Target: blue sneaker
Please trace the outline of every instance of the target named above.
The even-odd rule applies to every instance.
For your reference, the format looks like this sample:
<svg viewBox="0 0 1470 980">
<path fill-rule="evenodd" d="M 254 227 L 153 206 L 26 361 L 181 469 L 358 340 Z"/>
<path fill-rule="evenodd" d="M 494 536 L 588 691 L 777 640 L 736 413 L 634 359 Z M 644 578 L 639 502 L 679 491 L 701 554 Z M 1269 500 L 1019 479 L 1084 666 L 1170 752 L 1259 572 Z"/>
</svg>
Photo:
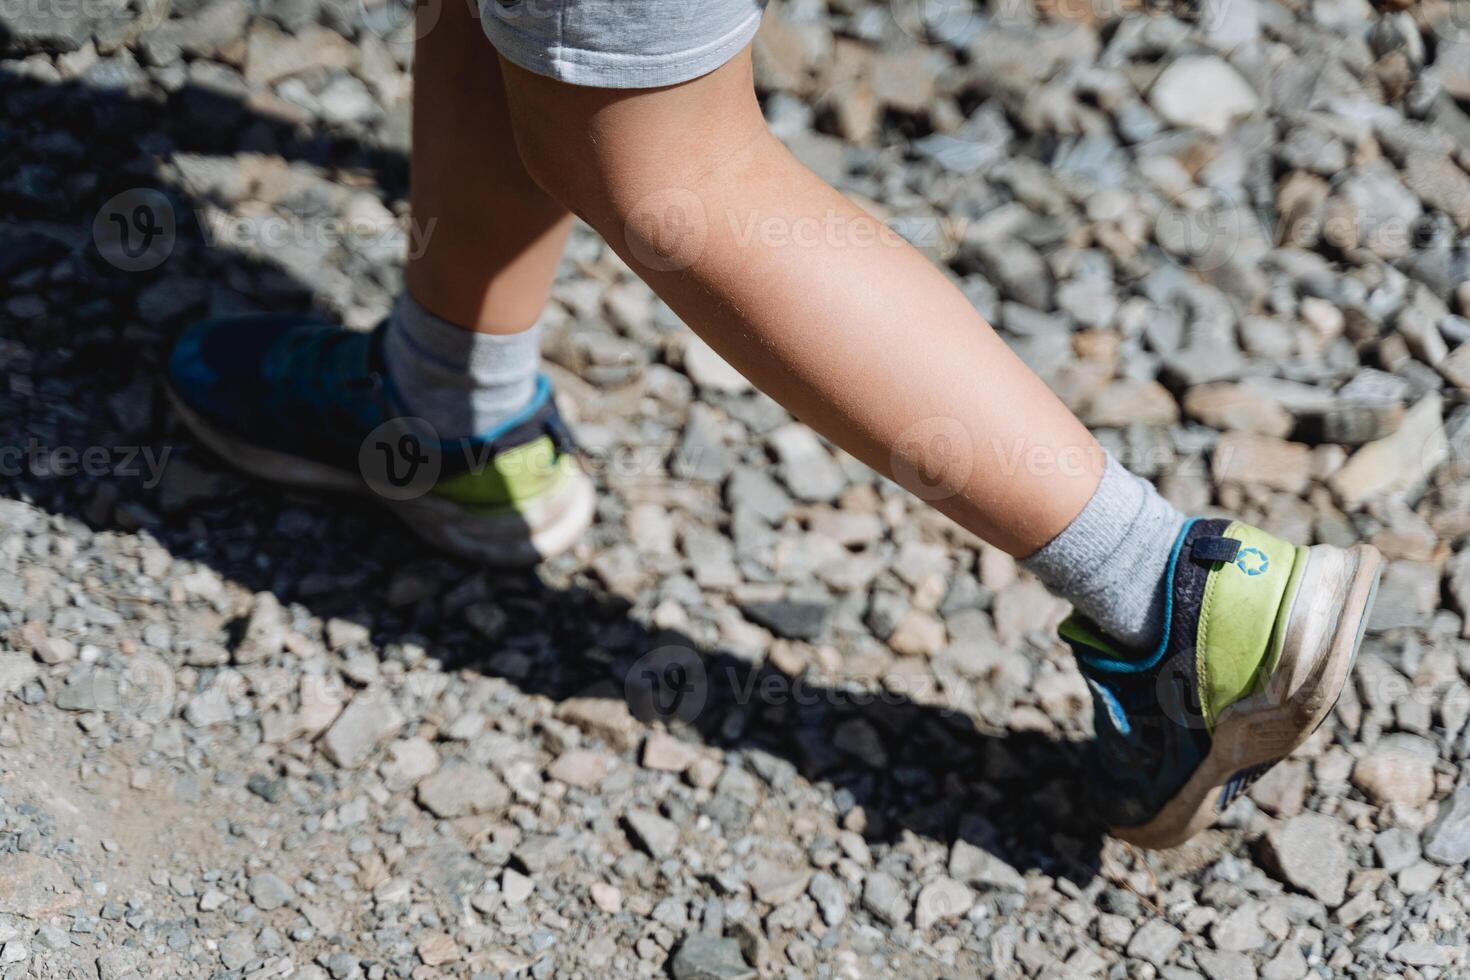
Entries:
<svg viewBox="0 0 1470 980">
<path fill-rule="evenodd" d="M 1074 615 L 1059 630 L 1072 649 L 1094 698 L 1096 735 L 1088 772 L 1088 795 L 1116 838 L 1156 849 L 1180 844 L 1213 822 L 1254 780 L 1304 742 L 1331 711 L 1350 675 L 1375 596 L 1382 558 L 1373 547 L 1294 546 L 1244 523 L 1213 519 L 1189 521 L 1176 541 L 1167 573 L 1170 581 L 1163 638 L 1156 649 L 1141 654 L 1118 649 L 1091 624 Z"/>
<path fill-rule="evenodd" d="M 382 326 L 369 334 L 301 316 L 263 315 L 206 320 L 187 329 L 171 351 L 167 372 L 168 392 L 182 420 L 203 443 L 229 462 L 254 476 L 301 488 L 369 493 L 401 518 L 425 541 L 458 555 L 505 568 L 526 566 L 570 548 L 590 524 L 594 508 L 593 486 L 576 461 L 570 434 L 555 406 L 549 380 L 540 376 L 531 405 L 495 430 L 469 439 L 441 440 L 431 427 L 400 408 L 382 361 Z"/>
</svg>

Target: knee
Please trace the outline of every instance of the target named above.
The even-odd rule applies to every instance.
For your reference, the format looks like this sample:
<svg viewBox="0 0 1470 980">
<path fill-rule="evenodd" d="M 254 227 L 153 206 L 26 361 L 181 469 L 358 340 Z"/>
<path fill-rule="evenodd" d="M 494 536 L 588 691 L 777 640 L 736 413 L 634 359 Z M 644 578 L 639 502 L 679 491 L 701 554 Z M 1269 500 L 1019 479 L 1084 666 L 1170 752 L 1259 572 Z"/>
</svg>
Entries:
<svg viewBox="0 0 1470 980">
<path fill-rule="evenodd" d="M 667 262 L 644 258 L 664 254 L 659 243 L 698 220 L 694 213 L 702 209 L 685 200 L 696 196 L 682 187 L 688 177 L 654 155 L 612 146 L 592 135 L 536 119 L 522 119 L 514 129 L 524 169 L 544 192 L 596 230 L 638 267 L 662 268 Z"/>
<path fill-rule="evenodd" d="M 585 118 L 572 118 L 572 114 L 523 96 L 511 99 L 511 126 L 516 150 L 526 174 L 547 195 L 594 226 L 607 194 L 608 176 L 596 138 L 589 130 Z"/>
<path fill-rule="evenodd" d="M 526 173 L 541 190 L 570 210 L 585 218 L 585 211 L 592 199 L 591 186 L 592 172 L 585 157 L 578 165 L 578 150 L 575 137 L 537 120 L 517 120 L 513 130 L 517 150 Z"/>
<path fill-rule="evenodd" d="M 762 135 L 771 140 L 747 77 L 737 72 L 727 78 L 718 72 L 689 87 L 634 95 L 624 91 L 565 86 L 508 66 L 508 97 L 512 130 L 524 170 L 543 191 L 604 235 L 621 251 L 659 256 L 653 267 L 668 264 L 662 257 L 667 239 L 688 240 L 708 218 L 705 198 L 720 189 L 729 173 L 758 151 Z"/>
<path fill-rule="evenodd" d="M 732 127 L 703 136 L 710 128 L 708 120 L 690 119 L 687 108 L 677 102 L 631 99 L 625 91 L 571 87 L 520 74 L 510 88 L 510 116 L 516 147 L 526 173 L 544 192 L 600 230 L 604 222 L 623 221 L 648 196 L 668 187 L 693 186 L 719 169 L 720 159 L 730 153 Z M 766 130 L 757 106 L 754 117 L 760 133 Z"/>
</svg>

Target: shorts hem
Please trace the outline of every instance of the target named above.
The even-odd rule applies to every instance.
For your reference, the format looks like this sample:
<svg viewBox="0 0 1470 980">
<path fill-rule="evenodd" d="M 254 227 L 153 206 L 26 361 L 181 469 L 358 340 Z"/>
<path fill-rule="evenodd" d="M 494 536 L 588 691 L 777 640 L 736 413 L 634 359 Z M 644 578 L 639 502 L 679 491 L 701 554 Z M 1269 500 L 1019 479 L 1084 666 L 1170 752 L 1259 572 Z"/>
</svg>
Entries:
<svg viewBox="0 0 1470 980">
<path fill-rule="evenodd" d="M 482 8 L 482 25 L 485 33 L 500 55 L 520 67 L 539 75 L 569 84 L 588 87 L 618 89 L 653 88 L 676 84 L 706 75 L 727 63 L 755 37 L 764 12 L 758 8 L 739 25 L 718 39 L 698 47 L 651 57 L 643 55 L 548 45 L 534 36 L 520 31 L 496 17 L 490 10 Z"/>
</svg>

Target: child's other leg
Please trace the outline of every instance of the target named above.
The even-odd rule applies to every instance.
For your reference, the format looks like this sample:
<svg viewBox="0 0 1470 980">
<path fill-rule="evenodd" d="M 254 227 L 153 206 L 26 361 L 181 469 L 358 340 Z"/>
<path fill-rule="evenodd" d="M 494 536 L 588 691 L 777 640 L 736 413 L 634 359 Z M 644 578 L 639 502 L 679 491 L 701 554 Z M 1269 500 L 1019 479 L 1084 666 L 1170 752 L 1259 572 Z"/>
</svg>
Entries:
<svg viewBox="0 0 1470 980">
<path fill-rule="evenodd" d="M 514 144 L 502 70 L 481 28 L 476 5 L 464 0 L 421 6 L 421 28 L 415 56 L 411 185 L 412 234 L 405 276 L 406 289 L 388 326 L 384 347 L 390 374 L 408 411 L 429 421 L 444 438 L 483 434 L 524 409 L 534 395 L 540 350 L 537 328 L 571 225 L 571 214 L 528 175 Z"/>
<path fill-rule="evenodd" d="M 419 16 L 436 18 L 418 40 L 415 56 L 410 200 L 414 229 L 405 272 L 408 291 L 425 308 L 444 320 L 481 332 L 511 335 L 531 327 L 541 316 L 572 223 L 569 212 L 530 178 L 515 147 L 501 67 L 468 0 L 422 6 Z"/>
<path fill-rule="evenodd" d="M 504 83 L 494 52 L 467 0 L 420 6 L 421 28 L 415 72 L 412 208 L 406 290 L 387 319 L 371 335 L 312 318 L 280 314 L 207 320 L 186 330 L 171 354 L 168 385 L 183 418 L 205 444 L 249 473 L 300 487 L 356 491 L 368 486 L 418 534 L 438 547 L 493 565 L 527 565 L 565 550 L 577 541 L 593 516 L 593 488 L 569 454 L 549 384 L 540 376 L 539 322 L 569 230 L 570 213 L 531 179 L 515 149 Z M 421 444 L 448 446 L 430 461 Z M 405 418 L 426 420 L 429 432 Z"/>
</svg>

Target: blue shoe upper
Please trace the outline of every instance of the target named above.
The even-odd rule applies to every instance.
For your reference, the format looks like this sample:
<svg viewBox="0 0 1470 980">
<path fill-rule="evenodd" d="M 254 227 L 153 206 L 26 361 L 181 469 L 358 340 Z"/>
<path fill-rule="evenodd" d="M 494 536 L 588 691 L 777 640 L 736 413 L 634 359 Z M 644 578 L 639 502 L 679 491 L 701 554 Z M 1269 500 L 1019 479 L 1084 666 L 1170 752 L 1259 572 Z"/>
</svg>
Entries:
<svg viewBox="0 0 1470 980">
<path fill-rule="evenodd" d="M 1168 570 L 1169 586 L 1163 638 L 1153 652 L 1135 657 L 1119 656 L 1100 642 L 1089 640 L 1086 629 L 1062 633 L 1074 652 L 1094 699 L 1095 740 L 1091 747 L 1087 777 L 1089 798 L 1109 826 L 1134 826 L 1149 821 L 1185 784 L 1209 752 L 1210 739 L 1199 698 L 1196 657 L 1199 614 L 1211 563 L 1193 557 L 1191 545 L 1196 539 L 1218 537 L 1231 522 L 1222 520 L 1194 520 L 1187 523 L 1175 543 Z"/>
<path fill-rule="evenodd" d="M 268 314 L 204 320 L 189 327 L 176 342 L 167 364 L 168 380 L 176 396 L 208 422 L 256 445 L 348 469 L 356 469 L 363 439 L 378 426 L 407 414 L 395 393 L 382 359 L 383 324 L 371 332 L 356 331 L 305 316 Z M 572 449 L 571 436 L 556 409 L 550 382 L 542 375 L 527 409 L 490 432 L 439 443 L 447 477 L 464 468 L 469 460 L 486 458 L 549 434 L 560 452 Z"/>
</svg>

